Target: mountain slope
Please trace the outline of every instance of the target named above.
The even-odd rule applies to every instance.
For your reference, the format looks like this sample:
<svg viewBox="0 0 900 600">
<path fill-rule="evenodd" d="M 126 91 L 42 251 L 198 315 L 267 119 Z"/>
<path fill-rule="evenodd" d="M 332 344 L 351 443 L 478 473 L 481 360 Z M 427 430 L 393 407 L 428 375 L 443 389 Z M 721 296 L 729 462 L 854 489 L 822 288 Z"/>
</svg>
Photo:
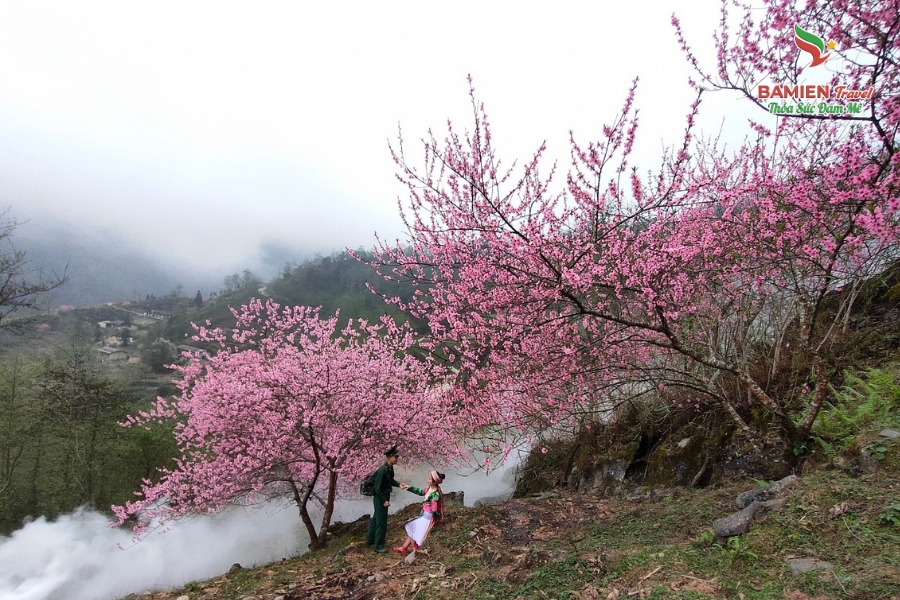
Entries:
<svg viewBox="0 0 900 600">
<path fill-rule="evenodd" d="M 734 511 L 735 496 L 757 485 L 754 481 L 734 481 L 714 488 L 691 490 L 680 488 L 635 495 L 632 499 L 609 499 L 559 492 L 478 508 L 452 508 L 447 523 L 434 530 L 423 551 L 408 565 L 399 554 L 376 555 L 363 544 L 363 523 L 354 524 L 332 541 L 328 550 L 253 569 L 234 568 L 225 576 L 153 596 L 159 598 L 200 600 L 401 599 L 522 599 L 733 598 L 752 599 L 898 598 L 900 569 L 895 548 L 900 547 L 900 442 L 889 442 L 876 474 L 857 477 L 837 469 L 822 469 L 803 477 L 798 485 L 786 492 L 786 508 L 758 518 L 746 535 L 732 538 L 724 548 L 712 542 L 711 522 Z M 832 568 L 794 575 L 789 562 L 799 557 L 831 562 Z M 389 543 L 400 543 L 403 520 L 417 511 L 414 506 L 389 520 Z"/>
</svg>

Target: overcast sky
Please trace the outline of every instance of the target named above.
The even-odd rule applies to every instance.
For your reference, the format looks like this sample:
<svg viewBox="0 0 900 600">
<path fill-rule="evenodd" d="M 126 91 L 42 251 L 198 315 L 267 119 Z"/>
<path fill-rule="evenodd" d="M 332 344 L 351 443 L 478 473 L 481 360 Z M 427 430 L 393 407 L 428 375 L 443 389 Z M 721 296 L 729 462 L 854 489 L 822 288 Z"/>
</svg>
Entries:
<svg viewBox="0 0 900 600">
<path fill-rule="evenodd" d="M 584 141 L 598 138 L 603 123 L 613 120 L 634 77 L 641 76 L 638 97 L 642 127 L 639 156 L 652 168 L 662 146 L 679 140 L 692 94 L 685 83 L 690 73 L 676 43 L 669 18 L 677 12 L 698 55 L 710 58 L 719 2 L 711 0 L 636 0 L 626 3 L 594 0 L 577 2 L 357 2 L 353 3 L 3 2 L 0 6 L 0 201 L 32 226 L 52 217 L 75 229 L 106 226 L 165 261 L 226 272 L 258 264 L 269 247 L 325 252 L 372 244 L 374 232 L 389 238 L 404 236 L 395 203 L 405 190 L 395 179 L 388 148 L 400 125 L 410 146 L 431 128 L 442 137 L 448 117 L 464 128 L 471 123 L 466 76 L 471 74 L 493 124 L 496 145 L 507 160 L 525 156 L 547 139 L 550 156 L 568 164 L 568 130 Z M 706 102 L 703 124 L 712 128 L 741 102 L 734 96 Z"/>
</svg>

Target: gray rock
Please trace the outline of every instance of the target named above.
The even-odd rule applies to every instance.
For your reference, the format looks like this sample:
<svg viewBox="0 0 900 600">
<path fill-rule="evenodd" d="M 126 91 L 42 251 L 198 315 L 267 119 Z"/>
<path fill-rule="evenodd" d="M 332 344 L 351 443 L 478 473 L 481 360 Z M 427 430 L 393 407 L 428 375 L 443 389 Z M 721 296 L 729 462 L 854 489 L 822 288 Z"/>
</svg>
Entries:
<svg viewBox="0 0 900 600">
<path fill-rule="evenodd" d="M 512 497 L 513 491 L 511 491 L 508 493 L 495 496 L 486 496 L 475 501 L 473 505 L 474 508 L 479 508 L 479 507 L 503 503 L 507 501 Z"/>
<path fill-rule="evenodd" d="M 787 502 L 787 498 L 780 498 L 771 500 L 761 503 L 760 508 L 761 511 L 775 512 L 779 512 L 786 506 Z"/>
<path fill-rule="evenodd" d="M 811 571 L 820 570 L 830 571 L 833 570 L 833 565 L 829 562 L 811 558 L 804 558 L 800 559 L 789 559 L 788 564 L 794 574 L 800 574 Z"/>
<path fill-rule="evenodd" d="M 744 509 L 753 503 L 767 500 L 771 498 L 772 494 L 767 485 L 766 487 L 759 487 L 749 491 L 741 493 L 736 499 L 736 506 L 740 509 Z"/>
<path fill-rule="evenodd" d="M 414 551 L 407 555 L 404 560 L 404 563 L 408 565 L 412 565 L 416 560 L 416 552 Z"/>
<path fill-rule="evenodd" d="M 362 516 L 355 521 L 348 523 L 341 522 L 339 521 L 331 524 L 328 529 L 328 534 L 337 535 L 342 535 L 350 533 L 365 533 L 367 529 L 370 518 L 370 515 L 367 514 Z"/>
<path fill-rule="evenodd" d="M 460 507 L 464 506 L 464 491 L 453 491 L 444 493 L 444 502 L 446 507 L 456 506 Z"/>
<path fill-rule="evenodd" d="M 719 542 L 726 538 L 747 533 L 751 522 L 762 506 L 762 502 L 753 502 L 748 506 L 724 518 L 716 519 L 713 523 L 713 529 Z"/>
<path fill-rule="evenodd" d="M 799 478 L 793 474 L 763 487 L 759 487 L 741 494 L 736 498 L 736 504 L 739 509 L 744 509 L 754 502 L 763 502 L 771 499 L 778 495 L 784 489 L 798 482 Z"/>
<path fill-rule="evenodd" d="M 642 486 L 638 486 L 632 490 L 628 491 L 624 494 L 625 499 L 630 502 L 641 502 L 650 498 L 650 492 L 647 487 Z"/>
<path fill-rule="evenodd" d="M 628 466 L 630 466 L 630 461 L 618 461 L 610 464 L 606 470 L 605 475 L 609 478 L 618 482 L 624 481 Z"/>
<path fill-rule="evenodd" d="M 549 499 L 559 498 L 560 497 L 559 493 L 555 492 L 546 492 L 542 493 L 537 493 L 531 494 L 531 497 L 538 501 Z"/>
<path fill-rule="evenodd" d="M 879 463 L 874 459 L 866 448 L 862 448 L 859 452 L 857 462 L 860 473 L 870 475 L 879 471 Z"/>
<path fill-rule="evenodd" d="M 569 485 L 576 488 L 577 492 L 604 496 L 617 493 L 625 479 L 628 467 L 632 462 L 632 457 L 637 447 L 636 443 L 626 459 L 599 464 L 587 469 L 582 472 L 574 468 L 569 478 Z"/>
<path fill-rule="evenodd" d="M 765 501 L 766 502 L 755 501 L 741 510 L 723 518 L 717 519 L 713 522 L 713 529 L 718 543 L 724 544 L 726 538 L 744 534 L 748 532 L 750 525 L 758 514 L 764 512 L 777 512 L 782 510 L 787 503 L 787 499 L 782 498 Z"/>
<path fill-rule="evenodd" d="M 900 432 L 893 430 L 889 429 L 885 429 L 880 432 L 879 436 L 892 440 L 900 438 Z"/>
<path fill-rule="evenodd" d="M 356 546 L 348 545 L 338 551 L 332 556 L 331 561 L 333 563 L 337 562 Z"/>
</svg>

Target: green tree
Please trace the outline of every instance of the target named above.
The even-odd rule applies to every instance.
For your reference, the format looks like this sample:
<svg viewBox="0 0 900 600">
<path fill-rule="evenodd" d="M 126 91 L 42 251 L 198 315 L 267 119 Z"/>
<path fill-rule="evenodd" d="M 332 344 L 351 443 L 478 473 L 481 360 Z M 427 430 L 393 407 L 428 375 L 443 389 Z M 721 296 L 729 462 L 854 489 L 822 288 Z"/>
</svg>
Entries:
<svg viewBox="0 0 900 600">
<path fill-rule="evenodd" d="M 10 364 L 0 364 L 0 520 L 5 520 L 6 499 L 13 493 L 13 484 L 20 474 L 26 461 L 26 452 L 29 447 L 33 433 L 31 424 L 33 408 L 31 404 L 32 385 L 34 369 L 16 357 Z"/>
<path fill-rule="evenodd" d="M 104 484 L 109 475 L 103 468 L 118 432 L 117 422 L 125 413 L 128 405 L 121 390 L 110 380 L 101 374 L 95 358 L 90 353 L 90 347 L 76 346 L 62 356 L 60 360 L 48 361 L 38 379 L 39 396 L 47 413 L 42 421 L 53 436 L 55 445 L 63 454 L 54 466 L 63 486 L 62 497 L 70 502 L 86 502 L 96 507 L 101 496 L 105 495 Z"/>
<path fill-rule="evenodd" d="M 145 479 L 156 481 L 160 466 L 172 466 L 177 451 L 171 432 L 149 432 L 139 428 L 125 429 L 118 425 L 134 407 L 132 399 L 119 384 L 105 376 L 91 346 L 74 341 L 70 349 L 40 363 L 30 363 L 20 360 L 0 366 L 0 534 L 8 534 L 19 526 L 25 517 L 42 515 L 51 518 L 85 504 L 103 510 L 132 498 L 132 492 Z"/>
<path fill-rule="evenodd" d="M 141 353 L 143 362 L 155 373 L 165 373 L 169 371 L 167 365 L 173 364 L 177 358 L 174 347 L 171 343 L 162 339 L 158 339 L 144 346 Z"/>
<path fill-rule="evenodd" d="M 47 273 L 30 265 L 27 260 L 25 252 L 16 249 L 12 241 L 12 235 L 18 223 L 14 220 L 7 217 L 8 211 L 0 213 L 0 329 L 8 326 L 7 316 L 21 308 L 34 308 L 40 295 L 64 284 L 66 280 L 65 270 L 61 275 Z"/>
</svg>

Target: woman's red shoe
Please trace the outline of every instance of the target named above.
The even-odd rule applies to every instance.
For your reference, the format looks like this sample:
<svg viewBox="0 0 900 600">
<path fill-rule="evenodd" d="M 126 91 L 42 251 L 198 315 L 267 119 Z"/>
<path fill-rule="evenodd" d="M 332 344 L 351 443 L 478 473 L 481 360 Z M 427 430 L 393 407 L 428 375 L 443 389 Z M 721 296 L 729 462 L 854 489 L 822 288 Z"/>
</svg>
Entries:
<svg viewBox="0 0 900 600">
<path fill-rule="evenodd" d="M 406 554 L 407 552 L 407 548 L 400 546 L 402 547 L 395 547 L 394 546 L 393 551 L 401 554 Z"/>
</svg>

